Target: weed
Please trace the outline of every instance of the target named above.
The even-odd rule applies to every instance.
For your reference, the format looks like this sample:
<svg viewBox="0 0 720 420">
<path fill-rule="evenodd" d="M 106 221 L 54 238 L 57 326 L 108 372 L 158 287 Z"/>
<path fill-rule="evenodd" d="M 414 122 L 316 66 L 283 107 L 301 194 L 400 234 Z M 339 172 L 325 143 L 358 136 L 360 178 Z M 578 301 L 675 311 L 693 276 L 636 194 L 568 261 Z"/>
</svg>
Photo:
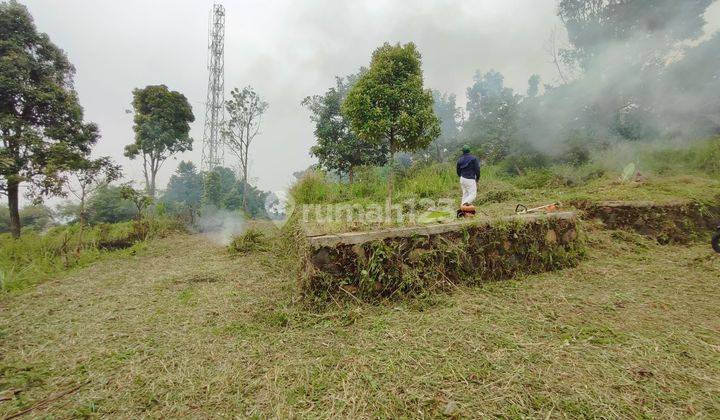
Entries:
<svg viewBox="0 0 720 420">
<path fill-rule="evenodd" d="M 242 234 L 233 238 L 228 246 L 228 251 L 235 254 L 242 254 L 257 251 L 267 250 L 269 245 L 266 237 L 264 233 L 254 228 L 249 228 Z"/>
</svg>

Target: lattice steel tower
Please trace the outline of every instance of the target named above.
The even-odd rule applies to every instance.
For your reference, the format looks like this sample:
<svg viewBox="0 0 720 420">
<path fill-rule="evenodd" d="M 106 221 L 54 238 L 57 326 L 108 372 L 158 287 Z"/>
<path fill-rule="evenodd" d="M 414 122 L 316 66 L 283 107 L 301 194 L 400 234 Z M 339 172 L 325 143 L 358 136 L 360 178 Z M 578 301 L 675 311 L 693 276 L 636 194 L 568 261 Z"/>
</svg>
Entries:
<svg viewBox="0 0 720 420">
<path fill-rule="evenodd" d="M 202 159 L 201 165 L 204 170 L 209 170 L 217 166 L 223 165 L 224 153 L 222 129 L 225 118 L 224 83 L 224 48 L 225 26 L 225 8 L 220 4 L 213 4 L 212 14 L 210 18 L 208 55 L 208 68 L 209 72 L 203 140 Z"/>
</svg>

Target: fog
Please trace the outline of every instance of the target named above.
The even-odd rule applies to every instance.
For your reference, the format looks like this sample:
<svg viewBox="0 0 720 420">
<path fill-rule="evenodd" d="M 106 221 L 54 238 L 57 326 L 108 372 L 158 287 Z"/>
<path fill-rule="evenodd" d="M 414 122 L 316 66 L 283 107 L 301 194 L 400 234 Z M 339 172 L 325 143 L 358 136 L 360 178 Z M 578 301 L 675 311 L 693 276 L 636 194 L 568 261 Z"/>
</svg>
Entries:
<svg viewBox="0 0 720 420">
<path fill-rule="evenodd" d="M 415 42 L 422 53 L 426 87 L 457 94 L 459 105 L 465 105 L 465 89 L 471 85 L 474 72 L 495 69 L 504 75 L 506 85 L 524 93 L 529 75 L 540 74 L 543 83 L 558 84 L 559 77 L 548 50 L 548 38 L 555 29 L 562 44 L 567 42 L 562 23 L 556 15 L 556 1 L 540 0 L 466 2 L 462 0 L 401 2 L 367 1 L 227 1 L 223 2 L 226 9 L 226 90 L 251 84 L 270 105 L 260 134 L 251 148 L 250 181 L 266 191 L 284 189 L 292 179 L 291 174 L 315 162 L 307 153 L 313 142 L 311 122 L 300 103 L 305 96 L 320 93 L 333 84 L 334 76 L 348 74 L 369 63 L 371 52 L 384 42 Z M 161 83 L 188 96 L 196 117 L 191 133 L 195 140 L 195 149 L 165 162 L 157 182 L 162 189 L 180 159 L 200 160 L 207 78 L 206 53 L 210 1 L 171 0 L 146 1 L 26 0 L 27 5 L 40 31 L 46 32 L 57 45 L 64 49 L 77 69 L 76 86 L 88 120 L 98 123 L 102 134 L 94 155 L 111 155 L 124 166 L 126 177 L 141 180 L 141 164 L 123 157 L 123 147 L 132 141 L 132 116 L 124 111 L 130 107 L 131 89 Z M 720 3 L 714 2 L 705 16 L 708 23 L 700 40 L 707 39 L 720 25 Z M 582 95 L 602 95 L 603 83 L 584 84 Z M 610 46 L 607 58 L 611 58 L 616 46 Z M 570 112 L 557 118 L 571 118 Z"/>
<path fill-rule="evenodd" d="M 371 52 L 384 42 L 416 42 L 422 54 L 427 86 L 455 93 L 462 99 L 476 69 L 495 68 L 503 73 L 510 85 L 522 90 L 530 73 L 540 73 L 547 82 L 555 78 L 553 67 L 543 47 L 552 27 L 560 24 L 555 14 L 554 2 L 529 0 L 512 2 L 498 0 L 471 3 L 462 1 L 419 1 L 412 4 L 371 1 L 364 2 L 346 1 L 226 1 L 226 88 L 251 84 L 270 104 L 261 132 L 251 150 L 251 178 L 263 189 L 283 189 L 292 178 L 291 173 L 314 163 L 307 151 L 313 142 L 311 122 L 300 103 L 305 96 L 322 92 L 334 82 L 334 76 L 348 74 L 369 63 Z M 46 32 L 56 44 L 65 50 L 77 70 L 76 85 L 87 119 L 99 124 L 103 136 L 93 154 L 114 156 L 123 166 L 127 176 L 141 181 L 141 164 L 122 157 L 123 147 L 132 140 L 132 115 L 124 113 L 130 106 L 132 88 L 161 83 L 188 96 L 196 117 L 191 133 L 195 140 L 194 150 L 164 164 L 157 183 L 163 187 L 180 159 L 200 160 L 207 78 L 206 59 L 208 17 L 212 2 L 206 1 L 151 1 L 30 0 L 25 1 L 40 31 Z"/>
</svg>

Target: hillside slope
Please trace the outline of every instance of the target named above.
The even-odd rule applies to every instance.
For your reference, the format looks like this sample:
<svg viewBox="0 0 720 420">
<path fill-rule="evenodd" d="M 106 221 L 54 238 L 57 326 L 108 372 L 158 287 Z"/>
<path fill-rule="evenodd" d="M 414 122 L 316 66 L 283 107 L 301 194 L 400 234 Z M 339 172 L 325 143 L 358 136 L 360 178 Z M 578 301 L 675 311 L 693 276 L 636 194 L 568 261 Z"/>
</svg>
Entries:
<svg viewBox="0 0 720 420">
<path fill-rule="evenodd" d="M 321 311 L 306 310 L 296 300 L 295 282 L 270 251 L 232 257 L 200 236 L 179 235 L 154 242 L 133 256 L 104 260 L 21 293 L 0 297 L 0 418 L 33 407 L 32 414 L 62 417 L 98 414 L 115 417 L 197 417 L 241 415 L 330 417 L 335 416 L 385 417 L 434 415 L 569 416 L 720 417 L 720 258 L 704 244 L 663 247 L 629 232 L 591 232 L 590 258 L 574 269 L 456 290 L 451 294 L 382 306 L 335 304 Z"/>
</svg>

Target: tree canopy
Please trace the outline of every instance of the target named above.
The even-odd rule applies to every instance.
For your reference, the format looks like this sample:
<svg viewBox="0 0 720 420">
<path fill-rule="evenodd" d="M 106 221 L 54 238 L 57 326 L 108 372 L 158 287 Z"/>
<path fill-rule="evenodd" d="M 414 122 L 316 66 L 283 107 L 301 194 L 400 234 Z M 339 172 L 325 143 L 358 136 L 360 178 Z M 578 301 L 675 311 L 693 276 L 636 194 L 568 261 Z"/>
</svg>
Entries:
<svg viewBox="0 0 720 420">
<path fill-rule="evenodd" d="M 315 124 L 314 133 L 317 143 L 311 147 L 310 154 L 318 158 L 318 166 L 328 171 L 334 172 L 339 176 L 347 175 L 352 183 L 355 167 L 367 165 L 382 165 L 386 164 L 388 156 L 387 142 L 376 143 L 360 140 L 350 128 L 347 120 L 341 112 L 341 106 L 358 75 L 350 75 L 344 78 L 336 76 L 336 85 L 328 89 L 324 94 L 305 97 L 302 103 L 311 113 L 310 119 Z M 364 69 L 360 70 L 359 74 L 363 73 Z"/>
<path fill-rule="evenodd" d="M 240 90 L 236 88 L 231 91 L 231 99 L 225 104 L 229 117 L 225 131 L 225 140 L 226 144 L 239 160 L 240 167 L 242 174 L 242 188 L 246 188 L 248 181 L 249 157 L 249 149 L 252 142 L 259 133 L 262 116 L 269 106 L 250 85 Z M 247 194 L 242 194 L 242 208 L 247 212 Z"/>
<path fill-rule="evenodd" d="M 459 125 L 462 119 L 462 112 L 458 107 L 456 103 L 456 96 L 453 94 L 442 93 L 433 89 L 433 108 L 436 115 L 440 121 L 440 136 L 433 142 L 434 146 L 434 153 L 438 162 L 444 159 L 446 149 L 448 149 L 457 138 L 459 134 Z"/>
<path fill-rule="evenodd" d="M 56 194 L 62 194 L 63 173 L 84 160 L 98 137 L 97 125 L 83 122 L 83 112 L 73 85 L 75 70 L 63 51 L 51 42 L 46 34 L 38 32 L 31 16 L 25 7 L 14 1 L 0 3 L 0 136 L 2 140 L 0 151 L 0 192 L 8 197 L 11 231 L 14 237 L 20 236 L 20 221 L 18 208 L 20 184 L 27 184 L 31 196 L 36 198 Z"/>
<path fill-rule="evenodd" d="M 467 101 L 468 118 L 463 128 L 463 135 L 464 141 L 480 146 L 481 151 L 493 162 L 504 158 L 508 155 L 517 135 L 518 107 L 521 98 L 514 93 L 512 89 L 504 86 L 504 76 L 497 71 L 492 70 L 483 74 L 478 71 L 475 75 L 473 85 L 467 89 Z"/>
<path fill-rule="evenodd" d="M 374 51 L 368 71 L 362 74 L 350 90 L 342 106 L 343 113 L 349 121 L 351 128 L 361 140 L 376 144 L 387 143 L 390 158 L 397 152 L 405 151 L 410 152 L 428 147 L 433 140 L 440 135 L 440 123 L 433 110 L 433 99 L 431 91 L 423 89 L 423 75 L 421 67 L 421 56 L 414 43 L 391 45 L 387 43 Z M 388 179 L 388 208 L 391 204 L 393 175 L 392 170 Z"/>
<path fill-rule="evenodd" d="M 160 168 L 167 158 L 177 153 L 192 150 L 193 139 L 189 136 L 190 123 L 194 121 L 194 117 L 191 106 L 184 95 L 176 91 L 171 91 L 164 85 L 151 85 L 141 89 L 134 89 L 133 94 L 134 122 L 135 142 L 125 147 L 125 155 L 132 159 L 141 156 L 143 160 L 143 171 L 145 179 L 146 192 L 152 197 L 156 195 L 156 176 Z"/>
<path fill-rule="evenodd" d="M 715 0 L 689 0 L 683 1 L 669 0 L 561 0 L 558 6 L 558 15 L 564 23 L 572 47 L 561 52 L 566 62 L 576 62 L 584 69 L 588 69 L 598 57 L 602 56 L 611 44 L 636 46 L 641 43 L 642 48 L 636 48 L 634 54 L 622 56 L 628 60 L 643 60 L 646 65 L 648 59 L 659 59 L 666 53 L 668 48 L 683 40 L 694 39 L 701 35 L 705 21 L 703 16 L 706 9 Z"/>
</svg>

